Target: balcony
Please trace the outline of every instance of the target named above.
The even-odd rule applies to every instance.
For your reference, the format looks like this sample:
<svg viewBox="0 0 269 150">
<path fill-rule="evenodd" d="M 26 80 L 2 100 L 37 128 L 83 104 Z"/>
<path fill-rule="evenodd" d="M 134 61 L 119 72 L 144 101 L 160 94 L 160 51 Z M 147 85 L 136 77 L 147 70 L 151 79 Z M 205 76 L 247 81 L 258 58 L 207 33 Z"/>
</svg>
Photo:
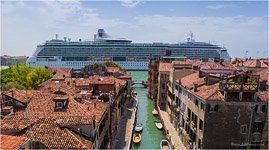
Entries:
<svg viewBox="0 0 269 150">
<path fill-rule="evenodd" d="M 222 80 L 219 85 L 219 89 L 222 91 L 231 92 L 257 92 L 258 90 L 259 77 L 258 75 L 254 75 L 242 74 L 244 75 L 239 75 L 232 78 Z"/>
</svg>

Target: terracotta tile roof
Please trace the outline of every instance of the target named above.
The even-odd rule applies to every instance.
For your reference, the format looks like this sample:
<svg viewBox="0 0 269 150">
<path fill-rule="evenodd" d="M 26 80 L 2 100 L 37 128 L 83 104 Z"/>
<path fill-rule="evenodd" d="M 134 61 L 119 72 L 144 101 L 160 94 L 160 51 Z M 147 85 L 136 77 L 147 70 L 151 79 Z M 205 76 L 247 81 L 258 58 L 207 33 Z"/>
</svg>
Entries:
<svg viewBox="0 0 269 150">
<path fill-rule="evenodd" d="M 268 82 L 269 68 L 265 68 L 257 72 L 255 73 L 259 75 L 260 75 L 260 80 L 267 81 Z"/>
<path fill-rule="evenodd" d="M 24 135 L 30 138 L 35 141 L 39 141 L 41 142 L 49 148 L 52 149 L 81 149 L 92 148 L 85 145 L 67 129 L 66 128 L 62 129 L 56 124 L 54 119 L 46 118 L 40 118 L 38 122 L 36 123 L 28 130 L 26 132 Z"/>
<path fill-rule="evenodd" d="M 109 103 L 106 103 L 97 101 L 97 103 L 96 101 L 94 105 L 94 102 L 89 103 L 87 102 L 82 105 L 83 108 L 92 114 L 95 115 L 97 123 L 98 122 L 99 122 L 103 115 L 109 108 L 110 104 L 109 106 Z"/>
<path fill-rule="evenodd" d="M 69 78 L 71 77 L 72 69 L 73 68 L 48 68 L 48 71 L 52 73 L 53 75 L 52 80 L 56 80 L 61 79 L 59 80 L 64 80 L 64 79 L 69 77 Z"/>
<path fill-rule="evenodd" d="M 84 116 L 58 116 L 60 117 L 56 117 L 56 123 L 60 125 L 61 126 L 66 127 L 64 126 L 79 125 L 87 125 L 92 124 L 92 117 Z"/>
<path fill-rule="evenodd" d="M 28 103 L 30 100 L 30 96 L 28 95 L 33 95 L 31 94 L 35 91 L 33 90 L 20 90 L 13 88 L 7 91 L 3 91 L 3 94 L 8 95 L 6 96 L 12 97 L 18 101 L 24 103 Z"/>
<path fill-rule="evenodd" d="M 219 83 L 215 83 L 217 84 L 209 85 L 204 85 L 200 87 L 197 88 L 197 92 L 191 91 L 196 95 L 197 95 L 205 100 L 214 101 L 224 101 L 224 96 L 219 90 Z"/>
<path fill-rule="evenodd" d="M 260 64 L 260 66 L 263 67 L 268 67 L 268 64 L 265 63 L 268 61 L 264 60 L 254 59 L 250 59 L 248 60 L 243 62 L 243 66 L 248 67 L 255 67 L 259 66 L 259 62 Z"/>
<path fill-rule="evenodd" d="M 86 115 L 92 116 L 86 112 L 84 111 L 86 110 L 81 109 L 81 104 L 77 102 L 72 98 L 70 96 L 67 108 L 66 107 L 65 111 L 54 111 L 55 106 L 55 102 L 53 100 L 54 98 L 59 96 L 59 95 L 48 93 L 40 93 L 38 94 L 32 95 L 32 99 L 25 110 L 19 111 L 15 113 L 17 114 L 26 116 L 29 114 L 32 116 L 38 116 L 43 117 L 45 116 L 50 117 L 69 116 L 88 116 Z"/>
<path fill-rule="evenodd" d="M 93 76 L 90 76 L 89 79 L 89 84 L 114 84 L 115 82 L 115 78 L 113 77 L 108 76 L 110 77 Z"/>
<path fill-rule="evenodd" d="M 68 94 L 69 95 L 74 95 L 75 93 L 75 83 L 73 83 L 73 80 L 67 81 L 58 81 L 60 82 L 56 81 L 48 80 L 47 81 L 42 83 L 39 88 L 40 91 L 45 92 L 49 92 L 54 93 L 56 91 L 60 90 Z"/>
<path fill-rule="evenodd" d="M 192 93 L 204 99 L 205 100 L 224 100 L 224 97 L 222 93 L 220 92 L 219 91 L 219 83 L 214 84 L 210 85 L 206 85 L 205 82 L 205 77 L 199 78 L 199 73 L 197 72 L 192 74 L 177 80 L 178 84 L 181 80 L 181 85 L 188 89 L 192 91 Z M 197 92 L 194 92 L 193 89 L 194 84 L 197 84 Z"/>
<path fill-rule="evenodd" d="M 27 116 L 23 116 L 11 115 L 12 116 L 7 116 L 2 120 L 1 121 L 1 130 L 15 130 L 19 131 L 26 128 L 31 125 L 35 123 L 38 119 L 34 117 Z"/>
<path fill-rule="evenodd" d="M 14 136 L 1 134 L 0 137 L 1 140 L 0 149 L 18 149 L 26 143 L 29 139 L 27 137 L 21 136 Z"/>
<path fill-rule="evenodd" d="M 171 63 L 161 62 L 159 64 L 159 71 L 170 71 L 171 65 Z"/>
<path fill-rule="evenodd" d="M 79 78 L 75 79 L 75 85 L 78 86 L 89 86 L 90 84 L 90 79 L 88 78 Z"/>
<path fill-rule="evenodd" d="M 219 62 L 201 62 L 200 67 L 201 65 L 201 70 L 239 70 L 230 62 L 222 62 L 222 66 Z"/>
<path fill-rule="evenodd" d="M 79 135 L 76 133 L 70 130 L 69 131 L 72 135 L 73 133 L 73 137 L 74 135 L 78 140 L 79 138 L 79 141 L 83 143 L 87 148 L 88 149 L 90 149 L 92 147 L 93 143 L 91 140 L 87 139 L 84 137 L 80 135 Z"/>
<path fill-rule="evenodd" d="M 189 89 L 193 87 L 194 84 L 196 84 L 200 85 L 205 83 L 205 82 L 204 78 L 199 78 L 199 74 L 200 73 L 197 72 L 193 73 L 182 78 L 181 77 L 181 82 L 182 86 L 183 86 Z"/>
</svg>

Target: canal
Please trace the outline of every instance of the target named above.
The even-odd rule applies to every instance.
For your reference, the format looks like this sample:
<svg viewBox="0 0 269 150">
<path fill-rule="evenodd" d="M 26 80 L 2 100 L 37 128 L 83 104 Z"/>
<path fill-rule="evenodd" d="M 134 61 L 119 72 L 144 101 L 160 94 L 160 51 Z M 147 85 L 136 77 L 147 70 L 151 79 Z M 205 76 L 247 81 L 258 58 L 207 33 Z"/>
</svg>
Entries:
<svg viewBox="0 0 269 150">
<path fill-rule="evenodd" d="M 154 104 L 153 100 L 149 99 L 147 96 L 148 89 L 143 87 L 142 85 L 133 85 L 133 90 L 137 92 L 138 98 L 138 106 L 137 119 L 137 123 L 141 123 L 144 125 L 143 130 L 141 134 L 142 139 L 140 143 L 138 144 L 133 144 L 132 148 L 135 149 L 160 149 L 160 141 L 165 137 L 162 133 L 162 131 L 156 128 L 154 121 L 159 119 L 158 118 L 158 117 L 152 115 L 152 111 L 154 108 Z M 131 72 L 132 80 L 142 81 L 146 81 L 148 77 L 147 76 L 147 71 L 133 71 Z"/>
</svg>

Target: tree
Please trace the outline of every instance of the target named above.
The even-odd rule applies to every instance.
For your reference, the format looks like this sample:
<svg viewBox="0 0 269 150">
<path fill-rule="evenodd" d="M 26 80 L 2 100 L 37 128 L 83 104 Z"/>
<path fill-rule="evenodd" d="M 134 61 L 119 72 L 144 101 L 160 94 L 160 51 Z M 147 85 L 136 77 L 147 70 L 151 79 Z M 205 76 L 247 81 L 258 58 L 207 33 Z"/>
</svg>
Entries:
<svg viewBox="0 0 269 150">
<path fill-rule="evenodd" d="M 19 63 L 14 66 L 9 66 L 9 68 L 4 70 L 1 70 L 1 86 L 2 90 L 7 90 L 11 88 L 26 89 L 37 89 L 38 85 L 43 82 L 49 79 L 53 76 L 47 69 L 39 67 L 33 68 L 28 65 L 28 64 L 23 63 Z"/>
</svg>

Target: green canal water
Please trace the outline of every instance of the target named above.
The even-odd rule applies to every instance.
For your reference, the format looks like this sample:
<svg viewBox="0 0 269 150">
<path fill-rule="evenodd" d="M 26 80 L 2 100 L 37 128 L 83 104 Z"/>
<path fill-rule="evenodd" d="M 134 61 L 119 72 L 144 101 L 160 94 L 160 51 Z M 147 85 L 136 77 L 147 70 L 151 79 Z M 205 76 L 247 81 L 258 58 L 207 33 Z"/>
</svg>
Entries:
<svg viewBox="0 0 269 150">
<path fill-rule="evenodd" d="M 154 104 L 153 100 L 149 99 L 147 96 L 148 89 L 143 87 L 142 85 L 133 85 L 133 90 L 137 92 L 138 98 L 138 106 L 137 119 L 137 123 L 141 123 L 145 126 L 143 126 L 143 130 L 141 134 L 142 139 L 140 143 L 138 144 L 133 144 L 132 148 L 135 149 L 160 149 L 160 141 L 166 137 L 162 134 L 162 131 L 156 128 L 154 121 L 159 119 L 158 118 L 158 117 L 152 115 L 152 111 L 154 108 Z M 131 72 L 132 80 L 142 81 L 146 81 L 147 79 L 147 71 L 133 71 Z"/>
</svg>

